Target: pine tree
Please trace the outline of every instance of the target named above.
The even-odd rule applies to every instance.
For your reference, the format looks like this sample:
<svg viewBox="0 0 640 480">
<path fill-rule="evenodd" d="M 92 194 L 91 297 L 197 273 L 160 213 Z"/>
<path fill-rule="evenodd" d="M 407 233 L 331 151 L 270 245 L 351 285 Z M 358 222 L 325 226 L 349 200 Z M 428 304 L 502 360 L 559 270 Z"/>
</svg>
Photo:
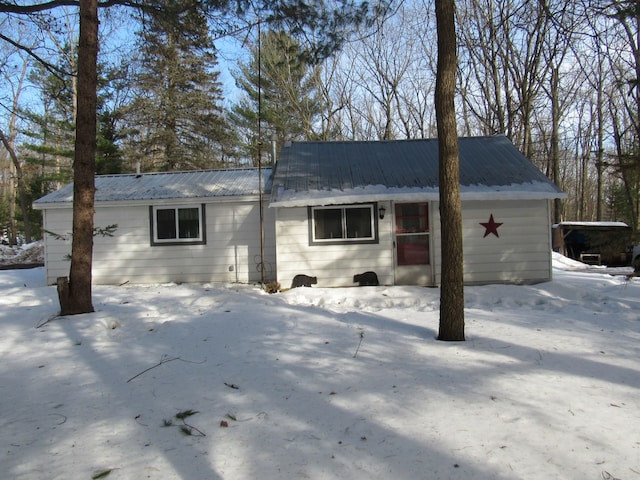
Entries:
<svg viewBox="0 0 640 480">
<path fill-rule="evenodd" d="M 74 150 L 75 122 L 75 86 L 71 76 L 65 77 L 49 72 L 42 65 L 37 65 L 29 79 L 39 90 L 43 109 L 39 112 L 28 111 L 22 113 L 28 121 L 26 128 L 21 132 L 26 140 L 22 147 L 24 154 L 25 169 L 33 196 L 37 198 L 54 190 L 71 181 Z M 74 72 L 76 66 L 64 62 L 72 55 L 62 55 L 58 68 L 63 71 Z M 70 51 L 68 47 L 64 50 Z"/>
<path fill-rule="evenodd" d="M 235 75 L 237 85 L 243 91 L 243 97 L 232 109 L 230 119 L 246 142 L 246 152 L 255 163 L 258 140 L 258 116 L 260 116 L 262 137 L 260 140 L 264 146 L 269 142 L 271 135 L 275 133 L 279 144 L 292 140 L 310 140 L 318 137 L 314 130 L 317 125 L 321 111 L 321 106 L 316 82 L 320 67 L 312 66 L 306 59 L 298 42 L 285 32 L 270 30 L 260 35 L 260 41 L 251 46 L 251 59 L 246 63 L 241 65 Z"/>
<path fill-rule="evenodd" d="M 225 134 L 221 106 L 222 93 L 214 46 L 208 31 L 207 21 L 201 10 L 194 8 L 194 0 L 164 0 L 158 10 L 143 18 L 144 28 L 139 34 L 139 44 L 141 55 L 141 65 L 136 80 L 137 96 L 132 105 L 131 113 L 137 128 L 133 140 L 140 155 L 139 159 L 145 169 L 166 171 L 213 167 L 220 156 L 219 142 L 223 140 Z"/>
</svg>

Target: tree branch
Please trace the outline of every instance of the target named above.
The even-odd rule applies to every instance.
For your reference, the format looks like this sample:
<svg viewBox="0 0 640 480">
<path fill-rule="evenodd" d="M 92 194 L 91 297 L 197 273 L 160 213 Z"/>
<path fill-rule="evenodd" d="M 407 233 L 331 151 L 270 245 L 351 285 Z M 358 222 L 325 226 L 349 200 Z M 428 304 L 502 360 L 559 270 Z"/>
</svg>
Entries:
<svg viewBox="0 0 640 480">
<path fill-rule="evenodd" d="M 4 1 L 0 1 L 0 13 L 10 13 L 24 15 L 38 13 L 60 7 L 66 6 L 79 7 L 81 1 L 77 0 L 51 0 L 51 1 L 30 5 L 17 5 Z M 144 8 L 147 6 L 143 1 L 129 0 L 105 0 L 98 3 L 98 8 L 106 8 L 118 5 L 139 8 Z M 150 9 L 157 10 L 157 7 L 149 6 Z"/>
<path fill-rule="evenodd" d="M 17 5 L 6 2 L 0 2 L 0 12 L 20 14 L 28 14 L 37 13 L 61 6 L 79 6 L 79 0 L 51 0 L 53 1 L 30 5 Z"/>
<path fill-rule="evenodd" d="M 62 76 L 74 76 L 74 74 L 70 72 L 67 72 L 48 62 L 38 55 L 30 48 L 23 45 L 0 33 L 0 39 L 10 44 L 16 48 L 23 51 L 28 55 L 44 66 L 44 68 L 61 80 L 63 80 Z"/>
</svg>

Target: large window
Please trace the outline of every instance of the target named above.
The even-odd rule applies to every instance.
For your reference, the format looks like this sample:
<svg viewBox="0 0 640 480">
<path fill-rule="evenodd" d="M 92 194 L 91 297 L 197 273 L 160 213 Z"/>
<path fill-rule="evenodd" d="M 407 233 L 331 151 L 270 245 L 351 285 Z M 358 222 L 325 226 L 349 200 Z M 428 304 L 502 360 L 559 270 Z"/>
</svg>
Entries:
<svg viewBox="0 0 640 480">
<path fill-rule="evenodd" d="M 310 244 L 335 243 L 377 243 L 377 226 L 375 214 L 375 208 L 373 204 L 336 206 L 326 207 L 309 207 Z"/>
<path fill-rule="evenodd" d="M 204 205 L 197 206 L 174 207 L 158 206 L 150 207 L 151 223 L 152 227 L 151 238 L 152 245 L 199 244 L 205 243 L 205 224 Z"/>
</svg>

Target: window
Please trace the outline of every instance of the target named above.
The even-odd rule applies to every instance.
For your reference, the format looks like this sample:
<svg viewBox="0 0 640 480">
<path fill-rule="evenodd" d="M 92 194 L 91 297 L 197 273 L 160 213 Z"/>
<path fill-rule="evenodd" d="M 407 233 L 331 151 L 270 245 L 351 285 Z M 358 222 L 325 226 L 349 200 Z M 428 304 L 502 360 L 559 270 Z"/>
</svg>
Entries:
<svg viewBox="0 0 640 480">
<path fill-rule="evenodd" d="M 377 243 L 377 226 L 375 212 L 375 208 L 373 204 L 358 205 L 323 207 L 309 207 L 310 244 L 343 243 Z"/>
<path fill-rule="evenodd" d="M 151 234 L 151 245 L 201 244 L 205 244 L 205 208 L 203 204 L 199 206 L 177 207 L 172 207 L 156 206 L 150 207 L 150 212 L 152 229 Z"/>
</svg>

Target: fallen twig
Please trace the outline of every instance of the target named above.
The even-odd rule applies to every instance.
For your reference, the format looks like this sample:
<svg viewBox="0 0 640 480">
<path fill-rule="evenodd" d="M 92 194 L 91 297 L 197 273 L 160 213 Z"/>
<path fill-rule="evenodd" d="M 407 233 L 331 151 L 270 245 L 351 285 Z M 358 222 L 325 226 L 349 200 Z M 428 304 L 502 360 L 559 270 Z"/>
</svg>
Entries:
<svg viewBox="0 0 640 480">
<path fill-rule="evenodd" d="M 45 320 L 38 324 L 35 328 L 40 328 L 42 327 L 51 321 L 59 317 L 59 314 L 55 314 L 51 315 Z"/>
<path fill-rule="evenodd" d="M 48 415 L 54 416 L 58 416 L 62 418 L 62 420 L 59 424 L 58 422 L 57 425 L 61 425 L 65 423 L 67 421 L 67 417 L 64 415 L 56 413 L 52 413 Z"/>
<path fill-rule="evenodd" d="M 174 357 L 168 358 L 165 354 L 160 361 L 156 364 L 144 370 L 127 380 L 127 384 L 128 383 L 136 378 L 153 369 L 161 365 L 175 360 L 179 360 L 186 363 L 199 364 L 205 363 L 206 359 L 200 362 L 185 360 L 180 357 Z"/>
<path fill-rule="evenodd" d="M 180 357 L 176 357 L 168 358 L 164 355 L 160 362 L 144 370 L 127 380 L 127 384 L 128 383 L 136 378 L 153 369 L 165 363 L 180 359 Z"/>
<path fill-rule="evenodd" d="M 359 343 L 353 356 L 353 358 L 356 358 L 360 347 L 364 337 L 364 330 L 361 330 L 359 335 L 360 337 Z"/>
<path fill-rule="evenodd" d="M 183 430 L 183 433 L 185 433 L 188 435 L 193 435 L 192 429 L 193 430 L 195 430 L 201 436 L 205 438 L 206 434 L 197 428 L 192 425 L 187 423 L 183 418 L 182 421 L 187 430 L 188 431 Z"/>
</svg>

